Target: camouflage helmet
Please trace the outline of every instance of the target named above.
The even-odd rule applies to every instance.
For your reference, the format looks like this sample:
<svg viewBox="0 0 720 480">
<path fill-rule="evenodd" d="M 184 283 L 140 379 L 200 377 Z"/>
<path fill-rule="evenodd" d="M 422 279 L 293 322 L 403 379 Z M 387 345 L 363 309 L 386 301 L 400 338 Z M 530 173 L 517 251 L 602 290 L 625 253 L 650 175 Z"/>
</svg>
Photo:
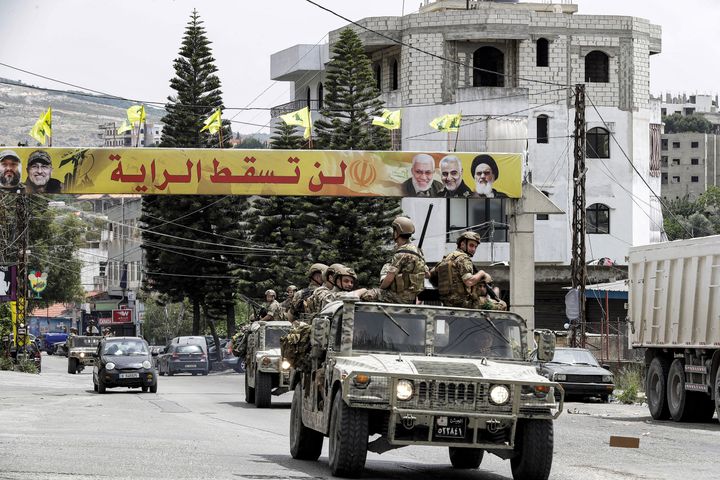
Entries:
<svg viewBox="0 0 720 480">
<path fill-rule="evenodd" d="M 335 276 L 335 275 L 339 269 L 345 268 L 344 265 L 343 265 L 339 263 L 335 263 L 326 268 L 326 269 L 323 273 L 322 277 L 324 282 L 330 282 L 329 277 L 331 276 Z"/>
<path fill-rule="evenodd" d="M 358 278 L 356 273 L 352 268 L 344 266 L 340 266 L 342 267 L 338 269 L 335 272 L 335 279 L 336 281 L 344 276 L 348 276 L 352 277 L 356 282 Z"/>
<path fill-rule="evenodd" d="M 290 284 L 286 289 L 286 292 L 290 291 L 294 292 L 298 290 L 298 287 L 294 285 Z"/>
<path fill-rule="evenodd" d="M 312 278 L 315 273 L 320 273 L 322 274 L 327 268 L 328 267 L 324 264 L 320 263 L 313 263 L 308 270 L 307 277 Z"/>
<path fill-rule="evenodd" d="M 274 297 L 276 297 L 277 296 L 275 290 L 271 289 L 269 289 L 265 291 L 265 296 L 272 295 Z"/>
<path fill-rule="evenodd" d="M 415 228 L 413 223 L 411 219 L 403 216 L 398 216 L 392 223 L 392 228 L 395 233 L 399 235 L 411 235 L 415 233 Z"/>
<path fill-rule="evenodd" d="M 481 243 L 481 239 L 480 235 L 475 232 L 466 231 L 463 233 L 457 238 L 456 243 L 459 247 L 460 244 L 463 240 L 474 241 L 478 243 L 479 244 Z"/>
</svg>

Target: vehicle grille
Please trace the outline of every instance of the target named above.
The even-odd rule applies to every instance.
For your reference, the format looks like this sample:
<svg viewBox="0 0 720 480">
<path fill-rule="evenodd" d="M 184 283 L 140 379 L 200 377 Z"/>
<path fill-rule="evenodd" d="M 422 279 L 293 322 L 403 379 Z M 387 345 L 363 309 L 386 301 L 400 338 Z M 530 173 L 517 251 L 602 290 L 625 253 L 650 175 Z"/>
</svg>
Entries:
<svg viewBox="0 0 720 480">
<path fill-rule="evenodd" d="M 420 375 L 434 375 L 453 376 L 476 377 L 481 373 L 476 365 L 471 363 L 425 362 L 417 361 L 419 362 L 412 362 L 414 367 Z"/>
<path fill-rule="evenodd" d="M 566 375 L 566 382 L 591 383 L 602 383 L 602 376 L 596 375 Z"/>
<path fill-rule="evenodd" d="M 512 409 L 512 399 L 514 395 L 514 385 L 507 385 L 511 392 L 511 399 L 507 404 L 500 406 L 492 404 L 489 400 L 489 392 L 490 384 L 486 382 L 460 382 L 429 380 L 415 380 L 416 395 L 407 401 L 398 401 L 398 406 L 403 408 L 434 409 L 452 411 L 466 411 L 502 413 L 510 413 Z"/>
</svg>

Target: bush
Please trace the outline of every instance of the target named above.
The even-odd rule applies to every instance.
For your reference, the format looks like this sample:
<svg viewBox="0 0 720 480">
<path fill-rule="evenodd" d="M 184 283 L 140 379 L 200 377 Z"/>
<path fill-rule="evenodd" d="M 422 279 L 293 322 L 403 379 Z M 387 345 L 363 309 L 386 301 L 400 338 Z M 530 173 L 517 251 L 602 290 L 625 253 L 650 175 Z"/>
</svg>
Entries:
<svg viewBox="0 0 720 480">
<path fill-rule="evenodd" d="M 617 390 L 621 392 L 616 396 L 619 401 L 626 404 L 631 404 L 636 402 L 643 383 L 643 373 L 642 366 L 632 364 L 622 368 L 617 376 L 615 385 Z"/>
<path fill-rule="evenodd" d="M 14 369 L 14 365 L 13 360 L 7 357 L 0 357 L 0 370 L 12 370 Z"/>
<path fill-rule="evenodd" d="M 33 360 L 27 359 L 21 359 L 17 365 L 17 370 L 24 373 L 28 373 L 35 374 L 39 373 L 36 365 Z"/>
</svg>

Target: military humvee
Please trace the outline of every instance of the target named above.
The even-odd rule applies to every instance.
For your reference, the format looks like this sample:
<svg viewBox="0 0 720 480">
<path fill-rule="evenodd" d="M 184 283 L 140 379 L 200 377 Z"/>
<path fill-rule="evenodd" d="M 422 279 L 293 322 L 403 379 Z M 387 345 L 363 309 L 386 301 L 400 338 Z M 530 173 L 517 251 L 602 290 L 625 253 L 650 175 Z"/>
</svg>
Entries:
<svg viewBox="0 0 720 480">
<path fill-rule="evenodd" d="M 280 355 L 280 337 L 286 335 L 291 327 L 291 323 L 286 321 L 259 321 L 252 324 L 248 333 L 245 371 L 245 399 L 247 403 L 253 403 L 259 408 L 266 408 L 271 405 L 271 395 L 280 395 L 289 391 L 289 382 L 290 365 Z"/>
<path fill-rule="evenodd" d="M 562 388 L 539 374 L 529 361 L 525 320 L 513 313 L 430 306 L 366 303 L 344 300 L 331 303 L 313 319 L 311 334 L 311 367 L 305 372 L 293 371 L 291 383 L 294 393 L 291 410 L 290 447 L 292 458 L 314 460 L 319 458 L 325 436 L 329 437 L 329 463 L 333 476 L 358 477 L 363 472 L 367 451 L 379 453 L 408 445 L 448 446 L 450 463 L 457 469 L 477 469 L 485 451 L 510 460 L 513 477 L 517 480 L 545 480 L 549 476 L 553 454 L 553 421 L 562 412 L 563 398 Z M 538 332 L 537 356 L 552 358 L 555 338 L 551 332 Z M 556 388 L 561 393 L 557 404 L 554 395 Z M 381 435 L 369 443 L 369 435 Z"/>
<path fill-rule="evenodd" d="M 66 341 L 68 362 L 68 374 L 76 374 L 83 370 L 85 366 L 94 365 L 94 360 L 93 354 L 97 349 L 97 347 L 102 337 L 98 336 L 84 336 L 70 335 Z"/>
</svg>

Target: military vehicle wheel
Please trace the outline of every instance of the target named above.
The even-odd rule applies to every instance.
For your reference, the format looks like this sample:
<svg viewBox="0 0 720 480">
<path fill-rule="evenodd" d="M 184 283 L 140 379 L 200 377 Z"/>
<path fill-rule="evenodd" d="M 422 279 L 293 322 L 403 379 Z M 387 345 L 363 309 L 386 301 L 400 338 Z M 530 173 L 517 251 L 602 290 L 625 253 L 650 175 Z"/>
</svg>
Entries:
<svg viewBox="0 0 720 480">
<path fill-rule="evenodd" d="M 149 387 L 150 394 L 151 393 L 157 393 L 157 383 Z"/>
<path fill-rule="evenodd" d="M 77 364 L 78 360 L 74 358 L 69 358 L 68 361 L 68 367 L 67 369 L 69 374 L 76 374 L 78 369 Z"/>
<path fill-rule="evenodd" d="M 329 464 L 333 476 L 356 478 L 361 476 L 366 461 L 369 430 L 368 416 L 366 411 L 349 407 L 343 400 L 339 391 L 334 398 L 330 422 L 329 441 Z"/>
<path fill-rule="evenodd" d="M 553 455 L 553 425 L 552 420 L 534 420 L 520 419 L 517 424 L 515 440 L 515 457 L 511 459 L 511 467 L 514 480 L 547 480 L 551 470 Z"/>
<path fill-rule="evenodd" d="M 668 373 L 670 365 L 669 361 L 665 358 L 661 357 L 656 357 L 651 361 L 647 374 L 646 387 L 648 407 L 653 419 L 658 420 L 665 420 L 671 417 L 668 406 L 667 397 Z"/>
<path fill-rule="evenodd" d="M 147 386 L 142 386 L 141 389 L 143 393 L 149 392 L 148 391 L 149 387 Z"/>
<path fill-rule="evenodd" d="M 255 389 L 249 386 L 248 381 L 247 373 L 246 371 L 245 378 L 245 399 L 246 403 L 250 404 L 254 404 L 255 402 Z"/>
<path fill-rule="evenodd" d="M 98 393 L 103 394 L 106 392 L 106 387 L 101 377 L 99 376 L 98 375 L 97 391 Z"/>
<path fill-rule="evenodd" d="M 268 408 L 271 403 L 272 378 L 271 374 L 260 372 L 256 372 L 255 403 L 256 407 L 261 408 Z"/>
<path fill-rule="evenodd" d="M 477 469 L 480 465 L 483 458 L 484 450 L 475 448 L 463 448 L 449 447 L 449 456 L 452 466 L 457 469 Z"/>
<path fill-rule="evenodd" d="M 306 427 L 302 422 L 302 408 L 303 394 L 301 384 L 299 383 L 295 388 L 291 408 L 290 430 L 289 434 L 290 440 L 290 448 L 291 456 L 296 459 L 316 461 L 321 454 L 324 437 L 322 433 L 316 431 Z"/>
</svg>

